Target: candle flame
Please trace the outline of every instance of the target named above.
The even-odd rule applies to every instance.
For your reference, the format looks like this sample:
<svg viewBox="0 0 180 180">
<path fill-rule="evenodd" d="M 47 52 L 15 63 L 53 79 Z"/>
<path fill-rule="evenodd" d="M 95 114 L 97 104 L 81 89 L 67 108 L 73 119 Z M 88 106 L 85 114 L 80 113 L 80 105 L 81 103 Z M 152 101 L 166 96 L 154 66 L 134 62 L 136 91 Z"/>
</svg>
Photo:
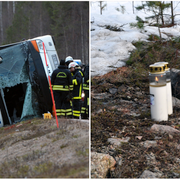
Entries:
<svg viewBox="0 0 180 180">
<path fill-rule="evenodd" d="M 156 76 L 155 79 L 155 81 L 158 81 L 159 80 Z"/>
</svg>

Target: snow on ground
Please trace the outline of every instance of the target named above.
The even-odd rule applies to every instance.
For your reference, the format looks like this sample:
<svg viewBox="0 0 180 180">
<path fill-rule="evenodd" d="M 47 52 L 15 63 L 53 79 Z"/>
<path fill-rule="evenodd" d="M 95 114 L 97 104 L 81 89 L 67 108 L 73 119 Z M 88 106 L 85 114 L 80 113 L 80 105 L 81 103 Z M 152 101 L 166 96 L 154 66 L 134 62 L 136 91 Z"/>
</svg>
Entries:
<svg viewBox="0 0 180 180">
<path fill-rule="evenodd" d="M 136 23 L 136 16 L 138 16 L 145 20 L 145 17 L 152 15 L 148 14 L 143 11 L 138 11 L 134 10 L 135 13 L 133 15 L 132 1 L 120 1 L 116 2 L 112 1 L 101 1 L 107 5 L 101 16 L 100 13 L 99 1 L 90 1 L 91 17 L 91 76 L 103 75 L 112 70 L 122 66 L 126 65 L 125 61 L 128 59 L 130 54 L 135 48 L 132 44 L 133 41 L 137 41 L 142 40 L 147 41 L 150 34 L 159 35 L 158 28 L 150 26 L 146 26 L 144 30 L 138 30 L 140 29 L 130 27 L 130 23 Z M 180 24 L 170 28 L 161 28 L 162 38 L 168 39 L 170 35 L 176 37 L 180 36 Z M 123 31 L 111 31 L 105 28 L 105 25 L 108 25 L 123 29 Z M 125 8 L 124 13 L 116 10 L 118 7 L 119 9 L 122 4 Z M 180 7 L 177 6 L 174 13 L 180 14 Z M 142 3 L 139 1 L 134 1 L 134 6 L 140 5 Z M 175 2 L 174 6 L 179 4 Z M 176 22 L 178 23 L 178 19 L 176 18 Z M 180 16 L 179 21 L 180 23 Z"/>
</svg>

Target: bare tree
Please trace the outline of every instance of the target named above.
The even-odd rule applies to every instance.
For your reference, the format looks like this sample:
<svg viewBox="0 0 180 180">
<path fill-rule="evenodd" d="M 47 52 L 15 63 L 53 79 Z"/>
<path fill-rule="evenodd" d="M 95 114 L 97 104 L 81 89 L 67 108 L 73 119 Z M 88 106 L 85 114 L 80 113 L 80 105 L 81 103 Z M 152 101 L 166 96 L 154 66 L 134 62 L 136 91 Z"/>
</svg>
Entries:
<svg viewBox="0 0 180 180">
<path fill-rule="evenodd" d="M 4 39 L 3 32 L 3 21 L 2 12 L 3 14 L 2 9 L 2 1 L 0 1 L 0 25 L 1 35 L 1 39 L 2 43 Z"/>
<path fill-rule="evenodd" d="M 100 5 L 100 13 L 102 16 L 102 12 L 107 5 L 108 4 L 103 4 L 103 1 L 98 2 L 100 3 L 99 7 Z"/>
<path fill-rule="evenodd" d="M 64 39 L 66 52 L 66 56 L 67 56 L 69 52 L 68 51 L 68 46 L 67 39 L 66 32 L 64 24 L 62 24 L 64 32 Z"/>
<path fill-rule="evenodd" d="M 173 1 L 171 1 L 171 13 L 172 25 L 174 25 L 174 14 L 173 5 Z"/>
<path fill-rule="evenodd" d="M 82 59 L 84 62 L 84 39 L 83 26 L 83 19 L 82 21 L 83 16 L 82 11 L 82 7 L 80 11 L 82 12 L 80 12 L 81 14 L 81 45 L 82 49 L 81 47 L 82 51 Z"/>
<path fill-rule="evenodd" d="M 133 13 L 134 15 L 134 1 L 132 1 L 132 5 Z"/>
<path fill-rule="evenodd" d="M 43 27 L 42 22 L 43 24 L 42 13 L 42 3 L 40 3 L 40 11 L 39 9 L 40 16 L 39 14 L 40 18 L 40 34 L 43 34 Z"/>
<path fill-rule="evenodd" d="M 13 14 L 15 14 L 15 7 L 16 3 L 17 2 L 13 1 Z"/>
<path fill-rule="evenodd" d="M 11 2 L 7 1 L 7 6 L 8 14 L 10 9 L 10 4 L 9 3 Z"/>
</svg>

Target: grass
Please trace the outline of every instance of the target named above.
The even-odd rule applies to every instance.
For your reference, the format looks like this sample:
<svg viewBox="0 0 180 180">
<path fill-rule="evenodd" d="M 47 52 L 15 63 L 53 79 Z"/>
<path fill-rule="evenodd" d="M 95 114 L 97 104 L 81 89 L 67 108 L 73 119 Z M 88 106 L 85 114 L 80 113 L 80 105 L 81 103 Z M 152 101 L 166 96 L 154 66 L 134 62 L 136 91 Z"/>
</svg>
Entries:
<svg viewBox="0 0 180 180">
<path fill-rule="evenodd" d="M 89 155 L 89 149 L 80 149 L 76 150 L 77 157 L 78 156 L 84 156 L 84 157 Z"/>
<path fill-rule="evenodd" d="M 76 138 L 80 137 L 78 136 L 80 135 L 74 135 L 71 137 Z"/>
<path fill-rule="evenodd" d="M 53 120 L 34 119 L 29 121 L 29 120 L 18 123 L 11 129 L 7 129 L 3 128 L 0 129 L 0 150 L 3 154 L 5 159 L 2 159 L 0 166 L 0 178 L 47 178 L 70 177 L 87 177 L 89 173 L 88 170 L 89 163 L 87 159 L 82 159 L 83 156 L 77 156 L 74 146 L 77 148 L 80 148 L 82 144 L 86 143 L 85 148 L 89 147 L 85 140 L 78 135 L 80 130 L 81 133 L 87 132 L 89 128 L 83 124 L 74 122 L 66 121 L 61 120 L 60 126 L 59 130 Z M 67 162 L 67 167 L 61 159 L 68 157 L 68 152 L 63 152 L 63 154 L 60 154 L 60 149 L 65 149 L 70 147 L 74 157 Z M 77 162 L 77 158 L 79 162 L 74 165 L 74 162 Z M 86 149 L 85 152 L 79 153 L 81 154 L 86 153 Z M 22 124 L 21 126 L 15 127 L 20 124 Z M 65 173 L 61 170 L 64 169 Z M 56 141 L 58 143 L 52 143 Z"/>
<path fill-rule="evenodd" d="M 60 146 L 60 150 L 61 149 L 68 147 L 68 144 L 64 144 Z"/>
</svg>

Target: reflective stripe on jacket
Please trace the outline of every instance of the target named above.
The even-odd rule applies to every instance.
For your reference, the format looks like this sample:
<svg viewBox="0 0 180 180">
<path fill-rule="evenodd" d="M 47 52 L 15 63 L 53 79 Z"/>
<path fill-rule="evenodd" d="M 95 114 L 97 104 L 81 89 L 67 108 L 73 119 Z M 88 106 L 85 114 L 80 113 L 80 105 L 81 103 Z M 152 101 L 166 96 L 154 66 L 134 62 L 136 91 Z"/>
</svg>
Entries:
<svg viewBox="0 0 180 180">
<path fill-rule="evenodd" d="M 51 80 L 52 88 L 53 90 L 66 91 L 71 91 L 73 88 L 72 80 L 71 78 L 71 74 L 70 72 L 65 65 L 59 65 L 58 69 L 54 70 L 51 76 Z"/>
<path fill-rule="evenodd" d="M 74 87 L 73 86 L 72 96 L 73 94 L 73 99 L 81 99 L 82 87 L 82 82 L 83 74 L 80 69 L 76 69 L 72 78 L 72 82 Z"/>
</svg>

